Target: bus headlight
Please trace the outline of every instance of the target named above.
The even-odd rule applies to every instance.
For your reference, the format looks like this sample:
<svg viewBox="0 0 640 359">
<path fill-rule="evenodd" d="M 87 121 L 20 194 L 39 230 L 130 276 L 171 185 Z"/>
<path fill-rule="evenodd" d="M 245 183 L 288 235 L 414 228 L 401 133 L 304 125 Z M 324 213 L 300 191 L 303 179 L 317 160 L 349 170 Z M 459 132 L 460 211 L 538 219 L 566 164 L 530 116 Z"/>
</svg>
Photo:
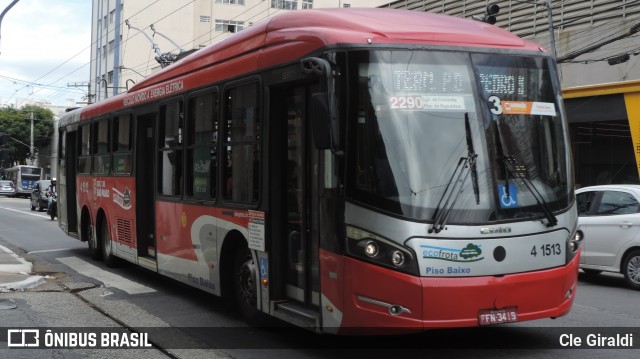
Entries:
<svg viewBox="0 0 640 359">
<path fill-rule="evenodd" d="M 347 251 L 348 255 L 365 261 L 370 263 L 395 270 L 414 275 L 419 275 L 417 258 L 411 249 L 383 237 L 354 227 L 348 226 L 346 231 Z"/>
<path fill-rule="evenodd" d="M 569 250 L 572 252 L 576 252 L 579 248 L 580 244 L 582 243 L 583 237 L 583 233 L 579 230 L 577 231 L 576 231 L 572 239 L 570 240 L 569 245 Z"/>
<path fill-rule="evenodd" d="M 395 251 L 392 253 L 392 257 L 391 259 L 393 264 L 397 266 L 400 266 L 404 264 L 405 258 L 403 253 L 399 251 Z"/>
<path fill-rule="evenodd" d="M 567 254 L 566 263 L 568 264 L 576 255 L 584 238 L 583 232 L 578 228 L 569 238 L 567 242 Z"/>
<path fill-rule="evenodd" d="M 371 240 L 366 243 L 364 249 L 365 254 L 370 258 L 375 258 L 379 253 L 379 247 L 375 241 Z"/>
</svg>

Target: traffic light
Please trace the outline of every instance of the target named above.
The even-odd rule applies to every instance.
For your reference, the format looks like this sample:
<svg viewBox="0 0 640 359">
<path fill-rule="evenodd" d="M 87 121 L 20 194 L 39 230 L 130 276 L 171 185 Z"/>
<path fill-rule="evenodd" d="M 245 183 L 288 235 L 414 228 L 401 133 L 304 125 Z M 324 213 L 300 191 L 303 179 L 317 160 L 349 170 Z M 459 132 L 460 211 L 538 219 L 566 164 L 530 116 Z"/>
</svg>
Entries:
<svg viewBox="0 0 640 359">
<path fill-rule="evenodd" d="M 499 5 L 495 4 L 488 4 L 486 10 L 486 14 L 484 15 L 483 22 L 493 25 L 495 24 L 497 20 L 496 15 L 499 13 L 500 9 Z"/>
</svg>

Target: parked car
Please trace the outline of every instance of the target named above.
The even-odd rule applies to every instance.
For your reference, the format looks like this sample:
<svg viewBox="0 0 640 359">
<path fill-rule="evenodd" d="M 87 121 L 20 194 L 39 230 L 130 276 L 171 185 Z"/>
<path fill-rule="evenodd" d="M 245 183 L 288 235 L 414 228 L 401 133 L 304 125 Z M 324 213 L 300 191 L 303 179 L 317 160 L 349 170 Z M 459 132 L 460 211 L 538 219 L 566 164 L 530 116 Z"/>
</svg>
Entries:
<svg viewBox="0 0 640 359">
<path fill-rule="evenodd" d="M 38 209 L 38 211 L 43 211 L 47 209 L 48 203 L 48 198 L 46 195 L 47 188 L 50 186 L 51 182 L 50 180 L 38 180 L 34 185 L 33 189 L 31 193 L 30 205 L 32 210 Z"/>
<path fill-rule="evenodd" d="M 636 290 L 640 290 L 640 185 L 602 185 L 581 188 L 576 191 L 576 196 L 579 216 L 578 225 L 583 234 L 583 245 L 580 262 L 580 268 L 589 275 L 599 274 L 603 271 L 622 273 L 628 286 Z"/>
<path fill-rule="evenodd" d="M 9 180 L 0 180 L 0 196 L 6 196 L 11 197 L 15 196 L 16 192 L 15 186 L 13 182 Z"/>
</svg>

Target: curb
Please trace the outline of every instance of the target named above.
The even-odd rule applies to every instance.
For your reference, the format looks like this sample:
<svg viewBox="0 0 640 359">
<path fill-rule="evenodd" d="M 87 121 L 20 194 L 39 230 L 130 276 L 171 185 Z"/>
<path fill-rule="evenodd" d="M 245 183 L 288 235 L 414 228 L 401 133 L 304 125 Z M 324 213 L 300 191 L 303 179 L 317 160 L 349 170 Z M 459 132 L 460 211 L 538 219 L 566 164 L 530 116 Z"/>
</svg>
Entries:
<svg viewBox="0 0 640 359">
<path fill-rule="evenodd" d="M 29 274 L 32 270 L 32 264 L 16 254 L 9 249 L 1 245 L 0 246 L 0 273 L 15 274 L 20 273 L 24 273 Z"/>
<path fill-rule="evenodd" d="M 36 275 L 30 275 L 33 269 L 33 265 L 4 246 L 0 245 L 0 293 L 8 291 L 28 289 L 35 287 L 46 282 L 43 276 Z"/>
</svg>

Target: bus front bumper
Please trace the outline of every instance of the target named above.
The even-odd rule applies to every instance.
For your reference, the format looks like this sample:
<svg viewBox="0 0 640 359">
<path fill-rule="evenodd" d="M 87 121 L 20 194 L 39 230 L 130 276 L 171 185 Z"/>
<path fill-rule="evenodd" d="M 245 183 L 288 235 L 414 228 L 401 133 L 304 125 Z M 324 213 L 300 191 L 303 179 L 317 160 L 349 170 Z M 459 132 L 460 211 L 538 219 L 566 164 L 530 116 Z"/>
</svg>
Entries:
<svg viewBox="0 0 640 359">
<path fill-rule="evenodd" d="M 578 274 L 579 252 L 568 265 L 539 271 L 498 276 L 464 277 L 416 277 L 379 267 L 348 257 L 344 257 L 344 307 L 342 313 L 341 331 L 346 333 L 352 330 L 394 328 L 400 331 L 412 331 L 436 328 L 471 327 L 481 325 L 479 318 L 482 313 L 496 313 L 507 308 L 510 314 L 509 321 L 525 321 L 544 318 L 556 318 L 567 314 L 571 308 L 575 296 Z"/>
</svg>

